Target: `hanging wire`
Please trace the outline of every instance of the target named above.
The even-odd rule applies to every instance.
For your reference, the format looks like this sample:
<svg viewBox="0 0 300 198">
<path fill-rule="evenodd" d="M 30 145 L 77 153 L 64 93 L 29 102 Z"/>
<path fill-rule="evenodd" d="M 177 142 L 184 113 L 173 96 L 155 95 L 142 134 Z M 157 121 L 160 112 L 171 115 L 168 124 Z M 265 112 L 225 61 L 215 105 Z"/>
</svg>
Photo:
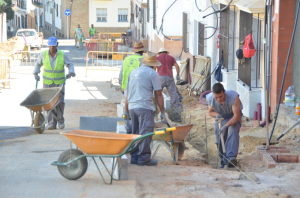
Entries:
<svg viewBox="0 0 300 198">
<path fill-rule="evenodd" d="M 158 36 L 160 33 L 167 39 L 173 41 L 182 41 L 182 37 L 181 39 L 173 39 L 167 36 L 163 33 L 163 27 L 164 19 L 165 15 L 168 11 L 175 3 L 177 0 L 174 0 L 174 1 L 168 8 L 164 13 L 162 19 L 161 25 L 159 29 L 157 31 Z"/>
</svg>

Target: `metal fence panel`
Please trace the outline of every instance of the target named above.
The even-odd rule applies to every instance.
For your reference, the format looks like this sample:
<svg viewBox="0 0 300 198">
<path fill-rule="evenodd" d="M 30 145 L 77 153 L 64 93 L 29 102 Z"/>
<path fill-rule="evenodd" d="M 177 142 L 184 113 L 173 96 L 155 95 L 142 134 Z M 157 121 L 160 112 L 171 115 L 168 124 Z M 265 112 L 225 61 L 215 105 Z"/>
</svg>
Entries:
<svg viewBox="0 0 300 198">
<path fill-rule="evenodd" d="M 116 71 L 120 70 L 120 69 L 123 64 L 124 59 L 129 56 L 135 54 L 132 52 L 117 52 L 99 51 L 89 51 L 86 56 L 86 77 L 87 75 L 87 71 L 90 70 L 101 70 Z"/>
</svg>

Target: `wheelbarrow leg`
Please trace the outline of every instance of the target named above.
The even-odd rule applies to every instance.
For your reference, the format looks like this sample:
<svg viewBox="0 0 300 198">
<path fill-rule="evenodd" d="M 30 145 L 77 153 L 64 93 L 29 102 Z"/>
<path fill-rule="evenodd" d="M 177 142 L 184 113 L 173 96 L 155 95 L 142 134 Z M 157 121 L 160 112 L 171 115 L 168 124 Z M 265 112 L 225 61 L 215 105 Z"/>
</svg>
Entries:
<svg viewBox="0 0 300 198">
<path fill-rule="evenodd" d="M 47 128 L 49 126 L 48 119 L 48 114 L 45 110 L 43 106 L 42 105 L 42 109 L 45 119 L 45 126 L 47 123 Z"/>
<path fill-rule="evenodd" d="M 172 130 L 170 133 L 171 143 L 173 154 L 172 152 L 173 162 L 174 164 L 178 165 L 178 160 L 177 160 L 175 155 L 176 155 L 174 147 L 174 141 L 172 133 Z"/>
<path fill-rule="evenodd" d="M 154 146 L 157 147 L 153 149 L 155 149 L 155 150 L 151 158 L 154 159 L 155 156 L 160 146 L 160 145 L 161 144 L 157 143 L 156 142 Z M 156 145 L 157 144 L 157 146 L 155 146 Z M 152 146 L 152 148 L 153 148 L 153 147 Z"/>
</svg>

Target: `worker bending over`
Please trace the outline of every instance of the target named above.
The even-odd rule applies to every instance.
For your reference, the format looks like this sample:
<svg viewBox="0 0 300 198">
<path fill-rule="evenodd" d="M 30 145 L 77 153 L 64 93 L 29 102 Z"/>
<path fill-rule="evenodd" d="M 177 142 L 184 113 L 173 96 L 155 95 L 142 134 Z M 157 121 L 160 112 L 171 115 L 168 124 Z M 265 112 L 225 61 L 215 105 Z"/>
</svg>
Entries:
<svg viewBox="0 0 300 198">
<path fill-rule="evenodd" d="M 220 83 L 215 83 L 212 88 L 212 93 L 208 94 L 207 97 L 209 115 L 217 119 L 223 118 L 222 125 L 221 129 L 219 129 L 218 121 L 215 122 L 215 129 L 216 139 L 215 143 L 216 143 L 220 153 L 223 155 L 222 146 L 217 144 L 221 144 L 219 136 L 220 132 L 222 132 L 224 139 L 225 144 L 226 156 L 224 157 L 220 154 L 221 162 L 221 169 L 226 165 L 229 167 L 233 167 L 232 163 L 236 166 L 237 162 L 236 158 L 238 153 L 239 141 L 239 132 L 241 127 L 242 121 L 242 115 L 241 111 L 243 108 L 242 102 L 240 101 L 238 93 L 232 90 L 226 90 L 225 92 L 223 85 Z"/>
<path fill-rule="evenodd" d="M 177 88 L 174 81 L 172 69 L 173 65 L 175 66 L 177 73 L 176 79 L 178 80 L 180 79 L 179 74 L 180 70 L 178 65 L 176 61 L 173 56 L 167 55 L 170 53 L 164 48 L 160 48 L 158 55 L 159 53 L 159 55 L 157 59 L 161 62 L 162 66 L 161 67 L 157 67 L 157 71 L 159 75 L 159 79 L 161 86 L 162 90 L 165 86 L 169 94 L 171 102 L 177 109 L 182 109 L 182 106 L 180 102 L 180 96 L 182 97 Z"/>
<path fill-rule="evenodd" d="M 41 80 L 37 73 L 40 73 L 40 68 L 44 65 L 43 78 L 43 88 L 59 87 L 63 86 L 63 88 L 60 94 L 60 102 L 57 106 L 59 110 L 57 113 L 53 108 L 52 113 L 61 120 L 57 125 L 61 129 L 65 128 L 63 113 L 64 115 L 64 109 L 65 105 L 64 101 L 65 93 L 65 87 L 63 85 L 65 78 L 75 77 L 74 65 L 70 60 L 66 53 L 57 49 L 58 43 L 56 37 L 49 37 L 48 42 L 49 50 L 46 50 L 40 53 L 40 54 L 33 72 L 36 80 Z M 48 130 L 56 129 L 57 121 L 52 114 L 48 114 Z M 64 65 L 68 66 L 69 73 L 65 77 L 65 72 Z"/>
<path fill-rule="evenodd" d="M 135 54 L 127 57 L 124 59 L 123 64 L 120 71 L 119 76 L 119 84 L 121 85 L 126 97 L 126 93 L 127 94 L 125 90 L 126 88 L 129 74 L 135 69 L 139 67 L 140 67 L 140 63 L 139 59 L 143 58 L 143 54 L 146 50 L 144 47 L 142 42 L 140 42 L 134 44 L 134 49 L 131 51 L 136 53 Z"/>
<path fill-rule="evenodd" d="M 144 135 L 153 132 L 155 124 L 154 119 L 155 111 L 155 107 L 153 103 L 153 90 L 155 95 L 158 105 L 161 111 L 161 119 L 166 121 L 166 118 L 164 110 L 164 104 L 159 77 L 158 73 L 154 69 L 154 67 L 158 67 L 162 65 L 157 59 L 156 54 L 152 52 L 145 53 L 145 58 L 139 60 L 142 64 L 138 69 L 133 70 L 129 76 L 126 91 L 127 89 L 128 94 L 126 98 L 125 105 L 125 112 L 123 117 L 131 117 L 132 123 L 132 133 L 135 134 Z M 147 137 L 141 144 L 137 150 L 131 154 L 131 163 L 136 164 L 142 166 L 144 165 L 153 166 L 157 165 L 157 161 L 152 159 L 151 158 L 151 153 L 150 144 L 153 137 Z"/>
</svg>

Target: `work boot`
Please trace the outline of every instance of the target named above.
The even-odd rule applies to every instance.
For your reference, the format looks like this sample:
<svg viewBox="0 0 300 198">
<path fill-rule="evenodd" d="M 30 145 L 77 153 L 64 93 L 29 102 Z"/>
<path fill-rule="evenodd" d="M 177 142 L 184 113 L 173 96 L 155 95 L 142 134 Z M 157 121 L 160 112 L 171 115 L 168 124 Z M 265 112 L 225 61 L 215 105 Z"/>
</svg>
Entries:
<svg viewBox="0 0 300 198">
<path fill-rule="evenodd" d="M 146 166 L 144 165 L 149 166 L 156 166 L 158 164 L 157 160 L 155 160 L 151 159 L 149 162 L 141 164 L 139 163 L 136 164 L 140 166 Z"/>
<path fill-rule="evenodd" d="M 228 164 L 227 164 L 229 168 L 237 166 L 237 161 L 235 157 L 233 157 L 229 159 Z"/>
<path fill-rule="evenodd" d="M 50 124 L 47 129 L 48 130 L 52 130 L 56 129 L 56 125 L 54 125 Z"/>
<path fill-rule="evenodd" d="M 59 123 L 58 125 L 59 129 L 64 129 L 65 125 L 64 123 Z"/>
</svg>

